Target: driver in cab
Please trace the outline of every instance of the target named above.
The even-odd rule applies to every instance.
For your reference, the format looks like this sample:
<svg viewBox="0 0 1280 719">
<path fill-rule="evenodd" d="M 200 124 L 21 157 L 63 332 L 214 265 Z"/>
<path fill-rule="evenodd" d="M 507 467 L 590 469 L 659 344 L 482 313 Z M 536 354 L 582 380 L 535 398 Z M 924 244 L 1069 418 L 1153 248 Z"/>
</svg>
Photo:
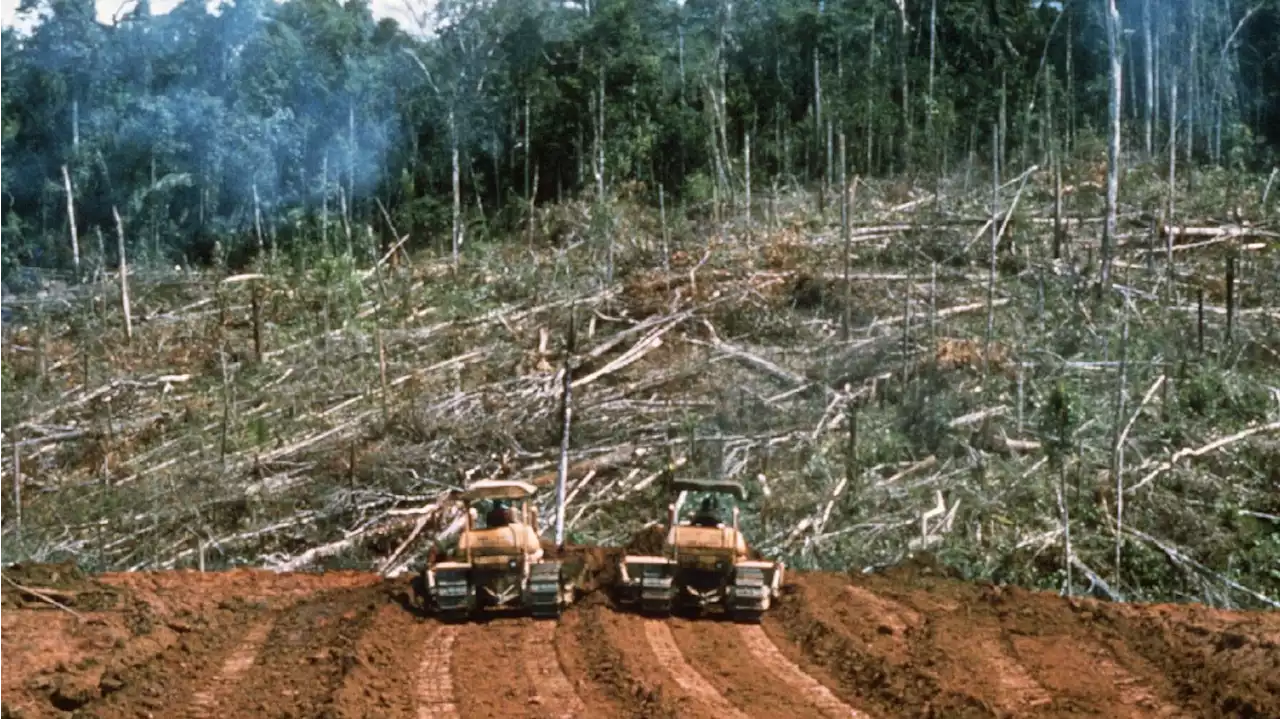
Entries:
<svg viewBox="0 0 1280 719">
<path fill-rule="evenodd" d="M 699 508 L 692 519 L 692 525 L 701 527 L 720 528 L 724 526 L 720 515 L 718 506 L 714 497 L 705 497 L 701 503 Z"/>
</svg>

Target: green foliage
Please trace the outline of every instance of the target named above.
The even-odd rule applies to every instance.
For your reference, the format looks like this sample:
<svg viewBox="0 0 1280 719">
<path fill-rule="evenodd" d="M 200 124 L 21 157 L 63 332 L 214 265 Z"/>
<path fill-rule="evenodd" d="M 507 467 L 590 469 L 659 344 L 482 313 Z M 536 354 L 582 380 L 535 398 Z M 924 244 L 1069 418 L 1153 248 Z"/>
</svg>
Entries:
<svg viewBox="0 0 1280 719">
<path fill-rule="evenodd" d="M 1090 163 L 1105 155 L 1102 136 L 1088 128 L 1105 126 L 1105 50 L 1099 10 L 1091 4 L 1065 3 L 1066 19 L 1052 3 L 954 1 L 940 4 L 935 28 L 926 2 L 911 4 L 901 21 L 892 5 L 783 2 L 734 6 L 709 2 L 599 0 L 588 12 L 551 0 L 439 3 L 427 19 L 436 32 L 425 38 L 375 18 L 361 0 L 240 0 L 214 15 L 197 3 L 183 3 L 167 14 L 130 13 L 113 29 L 95 23 L 92 3 L 28 0 L 20 14 L 48 11 L 28 37 L 5 30 L 3 109 L 5 252 L 48 267 L 67 264 L 60 167 L 66 163 L 74 181 L 81 238 L 95 228 L 113 229 L 112 206 L 123 214 L 131 245 L 141 245 L 158 262 L 185 256 L 207 263 L 211 235 L 230 241 L 254 232 L 256 209 L 271 232 L 294 211 L 315 218 L 325 207 L 331 228 L 345 199 L 351 219 L 391 235 L 373 198 L 386 203 L 398 230 L 420 242 L 451 225 L 452 148 L 458 148 L 462 206 L 486 232 L 523 222 L 522 206 L 509 202 L 536 189 L 541 200 L 591 189 L 600 148 L 608 187 L 630 180 L 666 186 L 672 201 L 696 207 L 710 200 L 717 185 L 728 202 L 742 190 L 744 135 L 752 134 L 754 178 L 820 179 L 828 172 L 824 121 L 849 137 L 851 171 L 865 176 L 938 167 L 991 153 L 989 128 L 1003 116 L 1005 175 L 1036 160 L 1065 128 L 1071 157 Z M 1234 175 L 1270 160 L 1280 96 L 1258 90 L 1280 73 L 1280 58 L 1262 50 L 1280 18 L 1274 4 L 1261 6 L 1240 31 L 1230 69 L 1222 66 L 1209 42 L 1196 68 L 1225 92 L 1219 120 L 1216 92 L 1196 100 L 1195 149 Z M 1175 3 L 1153 20 L 1163 46 L 1184 48 L 1195 17 Z M 1075 211 L 1090 213 L 1101 198 L 1083 178 L 1065 178 L 1077 187 Z M 1126 27 L 1146 22 L 1137 6 L 1123 6 Z M 601 79 L 604 92 L 602 147 L 596 145 Z"/>
<path fill-rule="evenodd" d="M 1237 422 L 1246 423 L 1266 421 L 1272 400 L 1266 388 L 1253 382 L 1244 382 L 1234 373 L 1209 365 L 1198 364 L 1191 368 L 1183 381 L 1180 396 L 1182 409 L 1201 419 L 1220 420 L 1228 416 Z"/>
<path fill-rule="evenodd" d="M 1073 395 L 1064 380 L 1060 379 L 1051 387 L 1044 410 L 1041 416 L 1041 432 L 1048 456 L 1053 466 L 1057 468 L 1061 467 L 1064 458 L 1071 448 L 1073 431 L 1079 423 L 1079 409 L 1074 406 L 1080 402 Z"/>
</svg>

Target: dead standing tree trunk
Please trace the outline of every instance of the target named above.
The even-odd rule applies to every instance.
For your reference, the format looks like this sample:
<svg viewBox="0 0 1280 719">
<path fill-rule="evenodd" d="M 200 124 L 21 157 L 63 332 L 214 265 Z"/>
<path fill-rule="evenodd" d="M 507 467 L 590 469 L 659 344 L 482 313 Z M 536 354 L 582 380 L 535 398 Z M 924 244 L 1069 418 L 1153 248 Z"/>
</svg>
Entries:
<svg viewBox="0 0 1280 719">
<path fill-rule="evenodd" d="M 1153 152 L 1153 135 L 1155 99 L 1155 69 L 1153 45 L 1152 21 L 1152 5 L 1151 0 L 1143 0 L 1143 22 L 1145 79 L 1144 139 L 1146 156 L 1151 159 Z"/>
<path fill-rule="evenodd" d="M 457 71 L 454 75 L 454 80 L 448 87 L 441 87 L 426 64 L 409 47 L 403 50 L 421 70 L 433 92 L 446 104 L 450 139 L 453 204 L 452 211 L 453 221 L 451 249 L 453 266 L 457 267 L 460 262 L 460 251 L 464 241 L 464 228 L 462 220 L 460 149 L 462 139 L 460 124 L 468 121 L 464 106 L 460 108 L 460 103 L 464 98 L 481 96 L 489 70 L 486 64 L 494 55 L 495 45 L 490 38 L 464 39 L 460 36 L 458 42 Z"/>
<path fill-rule="evenodd" d="M 576 325 L 575 308 L 571 304 L 564 364 L 562 370 L 563 378 L 561 404 L 562 433 L 556 487 L 555 539 L 557 547 L 564 547 L 564 525 L 567 478 L 569 466 L 569 455 L 572 415 L 572 380 L 573 358 L 576 348 Z"/>
<path fill-rule="evenodd" d="M 117 229 L 121 299 L 125 328 L 126 341 L 131 341 L 133 334 L 132 330 L 131 309 L 128 281 L 128 273 L 123 223 L 117 208 L 113 205 L 112 212 Z"/>
<path fill-rule="evenodd" d="M 15 430 L 12 435 L 11 443 L 13 478 L 13 497 L 15 521 L 17 530 L 17 537 L 21 542 L 22 534 L 22 486 L 23 482 L 17 431 Z"/>
<path fill-rule="evenodd" d="M 1106 218 L 1100 250 L 1100 273 L 1098 289 L 1100 298 L 1109 287 L 1113 244 L 1116 236 L 1120 153 L 1122 74 L 1119 43 L 1120 19 L 1115 0 L 1107 0 L 1108 24 L 1107 28 L 1110 72 L 1109 93 L 1109 126 L 1106 201 Z"/>
<path fill-rule="evenodd" d="M 72 184 L 67 166 L 63 165 L 61 169 L 63 177 L 67 201 L 67 210 L 69 225 L 69 230 L 73 256 L 73 262 L 75 270 L 78 276 L 80 269 L 80 254 L 74 210 L 74 197 Z"/>
<path fill-rule="evenodd" d="M 451 248 L 453 266 L 457 269 L 460 259 L 460 250 L 463 240 L 463 231 L 461 223 L 461 204 L 459 147 L 455 113 L 454 109 L 450 108 L 448 118 L 450 134 L 452 173 L 452 195 L 453 193 Z"/>
</svg>

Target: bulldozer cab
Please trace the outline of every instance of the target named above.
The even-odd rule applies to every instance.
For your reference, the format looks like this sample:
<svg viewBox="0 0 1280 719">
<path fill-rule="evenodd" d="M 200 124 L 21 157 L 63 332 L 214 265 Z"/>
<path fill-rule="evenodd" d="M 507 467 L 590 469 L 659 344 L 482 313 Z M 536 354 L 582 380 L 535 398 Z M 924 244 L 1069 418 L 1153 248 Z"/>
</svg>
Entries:
<svg viewBox="0 0 1280 719">
<path fill-rule="evenodd" d="M 747 550 L 743 536 L 738 530 L 739 509 L 736 503 L 745 499 L 747 493 L 740 483 L 722 480 L 680 480 L 671 482 L 670 489 L 679 496 L 683 494 L 685 501 L 682 505 L 678 499 L 671 503 L 668 531 L 666 541 L 668 551 L 677 554 L 684 552 L 723 554 L 734 556 L 745 556 Z"/>
<path fill-rule="evenodd" d="M 671 482 L 671 490 L 678 495 L 683 493 L 687 499 L 682 506 L 680 525 L 687 525 L 707 527 L 723 527 L 726 523 L 737 511 L 737 502 L 745 499 L 746 495 L 745 490 L 740 483 L 724 480 L 681 480 Z"/>
<path fill-rule="evenodd" d="M 456 497 L 467 506 L 467 523 L 456 549 L 458 555 L 465 556 L 468 563 L 485 563 L 494 559 L 516 555 L 524 555 L 535 560 L 543 555 L 541 541 L 537 533 L 537 511 L 530 500 L 538 489 L 527 483 L 515 481 L 484 480 L 474 484 Z"/>
</svg>

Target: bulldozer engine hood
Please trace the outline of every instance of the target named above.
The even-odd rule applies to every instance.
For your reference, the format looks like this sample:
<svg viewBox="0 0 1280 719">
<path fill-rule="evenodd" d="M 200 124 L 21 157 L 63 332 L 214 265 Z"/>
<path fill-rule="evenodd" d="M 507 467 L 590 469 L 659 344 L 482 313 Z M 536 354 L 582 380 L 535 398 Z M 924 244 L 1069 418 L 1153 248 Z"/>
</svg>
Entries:
<svg viewBox="0 0 1280 719">
<path fill-rule="evenodd" d="M 747 546 L 741 533 L 734 530 L 731 526 L 717 527 L 706 527 L 686 525 L 676 525 L 668 531 L 666 542 L 668 547 L 682 553 L 727 553 L 736 556 L 747 556 Z"/>
<path fill-rule="evenodd" d="M 466 531 L 460 538 L 457 549 L 460 556 L 470 550 L 473 556 L 503 556 L 515 554 L 535 555 L 541 548 L 541 543 L 536 531 L 531 525 L 514 523 L 507 526 Z"/>
</svg>

